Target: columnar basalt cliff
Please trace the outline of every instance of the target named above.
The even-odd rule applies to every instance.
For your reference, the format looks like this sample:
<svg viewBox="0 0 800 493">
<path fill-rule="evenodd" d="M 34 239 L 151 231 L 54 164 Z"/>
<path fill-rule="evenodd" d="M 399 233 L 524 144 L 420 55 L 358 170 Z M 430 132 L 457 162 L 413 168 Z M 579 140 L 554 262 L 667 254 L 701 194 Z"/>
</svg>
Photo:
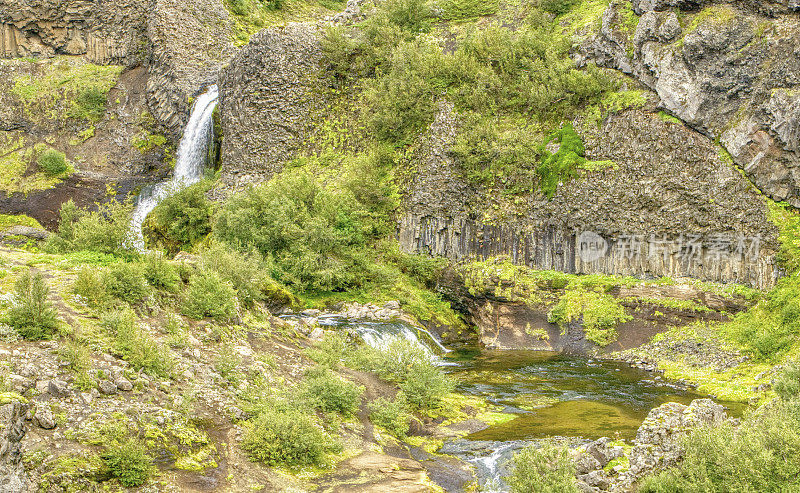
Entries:
<svg viewBox="0 0 800 493">
<path fill-rule="evenodd" d="M 656 277 L 690 277 L 727 282 L 738 282 L 762 288 L 771 286 L 779 274 L 773 258 L 776 230 L 768 220 L 766 203 L 749 182 L 720 157 L 718 148 L 707 138 L 684 125 L 663 120 L 654 109 L 630 110 L 608 117 L 599 128 L 579 124 L 589 158 L 616 163 L 606 170 L 585 172 L 581 178 L 562 184 L 552 201 L 534 193 L 526 201 L 504 204 L 471 188 L 458 176 L 458 165 L 448 153 L 458 121 L 450 106 L 444 106 L 425 137 L 418 160 L 418 172 L 407 191 L 406 210 L 399 223 L 399 237 L 402 248 L 458 260 L 506 255 L 518 264 L 573 273 L 601 273 Z M 598 253 L 587 250 L 595 247 L 589 240 L 597 240 Z M 497 219 L 499 209 L 505 217 Z"/>
<path fill-rule="evenodd" d="M 221 80 L 221 119 L 225 137 L 222 147 L 223 180 L 227 186 L 234 188 L 267 180 L 298 152 L 313 121 L 312 117 L 323 104 L 312 92 L 316 84 L 321 52 L 318 37 L 319 29 L 312 25 L 296 23 L 287 26 L 267 29 L 254 36 L 249 45 L 240 51 L 223 73 Z"/>
</svg>

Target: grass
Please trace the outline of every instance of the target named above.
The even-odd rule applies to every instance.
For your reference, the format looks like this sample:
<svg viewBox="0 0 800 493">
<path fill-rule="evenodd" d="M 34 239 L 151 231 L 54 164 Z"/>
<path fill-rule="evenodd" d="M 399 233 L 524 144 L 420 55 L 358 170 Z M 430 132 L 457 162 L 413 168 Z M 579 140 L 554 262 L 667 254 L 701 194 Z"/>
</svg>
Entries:
<svg viewBox="0 0 800 493">
<path fill-rule="evenodd" d="M 40 223 L 35 219 L 26 215 L 12 215 L 0 214 L 0 231 L 8 229 L 14 226 L 25 226 L 39 229 L 43 229 Z"/>
<path fill-rule="evenodd" d="M 224 5 L 234 20 L 234 43 L 238 46 L 242 46 L 248 43 L 251 36 L 262 29 L 291 22 L 303 22 L 321 18 L 334 13 L 343 9 L 345 2 L 340 0 L 271 0 L 263 3 L 259 0 L 224 0 Z"/>
</svg>

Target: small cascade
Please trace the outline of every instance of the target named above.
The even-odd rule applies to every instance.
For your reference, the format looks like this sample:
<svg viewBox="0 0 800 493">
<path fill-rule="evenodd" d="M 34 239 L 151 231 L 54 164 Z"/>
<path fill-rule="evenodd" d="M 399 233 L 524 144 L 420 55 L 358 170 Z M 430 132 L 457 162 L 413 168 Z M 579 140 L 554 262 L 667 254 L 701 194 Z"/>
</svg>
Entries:
<svg viewBox="0 0 800 493">
<path fill-rule="evenodd" d="M 316 321 L 321 325 L 343 327 L 351 330 L 370 346 L 380 349 L 384 348 L 395 340 L 404 339 L 422 348 L 431 356 L 436 356 L 449 352 L 436 337 L 424 328 L 416 327 L 400 321 L 377 321 L 353 320 L 335 316 L 321 317 Z"/>
<path fill-rule="evenodd" d="M 145 187 L 137 198 L 131 223 L 130 240 L 133 246 L 140 252 L 145 252 L 145 244 L 142 230 L 142 226 L 147 216 L 161 201 L 186 187 L 198 182 L 202 178 L 207 161 L 209 148 L 213 135 L 213 112 L 218 102 L 218 89 L 216 85 L 211 85 L 206 92 L 199 96 L 195 102 L 191 115 L 178 148 L 176 163 L 172 180 Z"/>
<path fill-rule="evenodd" d="M 508 491 L 508 486 L 504 480 L 510 473 L 511 461 L 515 453 L 530 443 L 525 441 L 489 442 L 479 442 L 460 439 L 445 443 L 438 453 L 456 456 L 473 466 L 480 486 L 480 491 L 487 493 L 503 493 Z"/>
</svg>

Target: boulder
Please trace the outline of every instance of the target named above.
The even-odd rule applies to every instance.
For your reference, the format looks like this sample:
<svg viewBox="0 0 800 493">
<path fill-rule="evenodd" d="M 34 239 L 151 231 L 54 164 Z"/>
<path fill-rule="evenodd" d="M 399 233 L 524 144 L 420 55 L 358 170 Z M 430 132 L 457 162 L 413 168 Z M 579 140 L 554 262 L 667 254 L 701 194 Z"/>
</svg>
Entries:
<svg viewBox="0 0 800 493">
<path fill-rule="evenodd" d="M 29 482 L 22 459 L 23 451 L 21 442 L 27 431 L 25 420 L 29 405 L 21 402 L 15 401 L 0 407 L 0 422 L 2 426 L 0 433 L 0 491 L 7 493 L 21 493 L 29 491 Z"/>
<path fill-rule="evenodd" d="M 48 430 L 52 429 L 56 427 L 56 422 L 52 411 L 49 406 L 45 405 L 36 409 L 34 416 L 34 420 L 37 425 L 42 428 Z"/>
</svg>

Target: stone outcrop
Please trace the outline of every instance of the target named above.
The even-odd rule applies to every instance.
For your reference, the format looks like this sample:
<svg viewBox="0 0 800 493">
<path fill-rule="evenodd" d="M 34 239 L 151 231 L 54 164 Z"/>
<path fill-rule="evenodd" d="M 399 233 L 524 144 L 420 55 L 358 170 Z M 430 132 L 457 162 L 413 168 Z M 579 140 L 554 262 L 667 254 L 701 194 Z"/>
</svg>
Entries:
<svg viewBox="0 0 800 493">
<path fill-rule="evenodd" d="M 632 485 L 645 476 L 678 464 L 685 454 L 680 441 L 690 432 L 700 428 L 717 426 L 727 419 L 725 408 L 709 399 L 696 399 L 687 406 L 676 402 L 669 402 L 651 410 L 638 430 L 631 449 L 626 452 L 621 446 L 614 446 L 608 438 L 601 438 L 576 451 L 574 455 L 579 489 L 588 492 L 611 491 L 623 492 L 632 490 Z M 628 466 L 618 465 L 612 468 L 607 467 L 612 460 L 627 457 Z"/>
<path fill-rule="evenodd" d="M 0 58 L 34 57 L 45 58 L 57 55 L 80 55 L 97 64 L 117 64 L 129 67 L 145 65 L 150 75 L 147 96 L 150 112 L 175 138 L 187 119 L 191 98 L 201 92 L 203 85 L 215 81 L 218 70 L 233 54 L 232 23 L 220 0 L 206 0 L 187 2 L 176 0 L 125 0 L 110 2 L 83 0 L 65 2 L 50 0 L 0 0 Z"/>
<path fill-rule="evenodd" d="M 504 255 L 516 263 L 540 269 L 550 269 L 573 273 L 600 273 L 655 277 L 688 277 L 727 282 L 733 281 L 761 288 L 772 286 L 779 274 L 773 259 L 776 231 L 768 219 L 765 203 L 749 182 L 720 157 L 719 149 L 705 136 L 679 124 L 664 121 L 652 108 L 625 111 L 608 117 L 599 129 L 578 125 L 590 159 L 613 161 L 615 167 L 600 171 L 584 172 L 582 177 L 561 185 L 552 201 L 535 192 L 525 200 L 508 204 L 465 183 L 449 147 L 455 138 L 457 118 L 446 104 L 422 140 L 415 177 L 407 188 L 403 214 L 399 221 L 399 242 L 405 250 L 443 256 L 456 260 Z"/>
<path fill-rule="evenodd" d="M 21 493 L 29 490 L 28 478 L 22 461 L 23 455 L 22 442 L 27 430 L 25 419 L 29 405 L 15 400 L 0 407 L 0 421 L 2 428 L 0 439 L 0 490 L 9 493 Z"/>
<path fill-rule="evenodd" d="M 265 30 L 254 36 L 249 44 L 239 52 L 222 75 L 220 91 L 221 121 L 225 136 L 222 147 L 222 179 L 230 188 L 264 180 L 281 170 L 285 162 L 290 160 L 303 142 L 317 112 L 323 103 L 319 97 L 313 93 L 317 80 L 321 50 L 318 39 L 318 28 L 312 25 L 299 23 Z"/>
<path fill-rule="evenodd" d="M 765 2 L 745 1 L 726 3 L 714 1 L 658 0 L 633 0 L 633 8 L 641 17 L 632 39 L 626 39 L 625 29 L 620 26 L 620 3 L 612 4 L 604 16 L 602 32 L 584 44 L 578 57 L 580 63 L 590 61 L 631 74 L 658 94 L 660 106 L 710 137 L 719 140 L 759 189 L 776 200 L 784 200 L 800 208 L 800 111 L 800 46 L 796 41 L 800 35 L 800 17 L 792 12 L 798 10 L 797 1 Z M 695 12 L 682 27 L 672 7 Z"/>
</svg>

